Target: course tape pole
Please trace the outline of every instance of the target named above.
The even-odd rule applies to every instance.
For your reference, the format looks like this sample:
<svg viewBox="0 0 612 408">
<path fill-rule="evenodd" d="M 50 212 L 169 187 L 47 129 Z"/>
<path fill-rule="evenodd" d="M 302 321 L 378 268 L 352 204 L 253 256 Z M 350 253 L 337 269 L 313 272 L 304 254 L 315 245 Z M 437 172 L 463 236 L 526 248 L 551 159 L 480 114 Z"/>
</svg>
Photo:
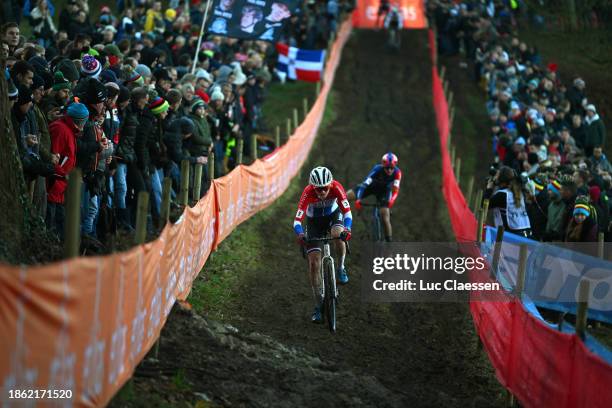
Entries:
<svg viewBox="0 0 612 408">
<path fill-rule="evenodd" d="M 237 225 L 272 203 L 283 193 L 306 160 L 323 117 L 326 102 L 343 47 L 352 31 L 351 21 L 342 24 L 330 53 L 321 90 L 311 109 L 286 144 L 248 166 L 240 165 L 227 175 L 212 181 L 209 192 L 192 207 L 187 206 L 175 224 L 167 224 L 157 239 L 124 252 L 102 257 L 77 258 L 52 264 L 28 267 L 0 265 L 0 407 L 22 406 L 22 400 L 8 400 L 8 390 L 69 390 L 72 396 L 69 407 L 103 407 L 131 376 L 135 368 L 154 344 L 176 300 L 186 300 L 195 278 L 203 268 L 210 253 Z M 41 400 L 39 406 L 50 405 Z"/>
<path fill-rule="evenodd" d="M 470 308 L 476 329 L 500 382 L 525 407 L 556 407 L 601 408 L 612 406 L 612 367 L 599 356 L 591 352 L 577 335 L 557 331 L 527 311 L 520 299 L 500 290 L 499 301 L 470 301 Z M 432 66 L 432 91 L 441 149 L 443 185 L 442 189 L 447 205 L 452 227 L 458 242 L 474 242 L 477 220 L 469 208 L 453 174 L 449 152 L 446 148 L 449 131 L 449 109 L 443 91 L 443 86 L 435 66 Z M 485 282 L 491 281 L 486 270 L 484 274 L 473 274 L 474 279 Z M 480 255 L 474 247 L 475 256 Z"/>
</svg>

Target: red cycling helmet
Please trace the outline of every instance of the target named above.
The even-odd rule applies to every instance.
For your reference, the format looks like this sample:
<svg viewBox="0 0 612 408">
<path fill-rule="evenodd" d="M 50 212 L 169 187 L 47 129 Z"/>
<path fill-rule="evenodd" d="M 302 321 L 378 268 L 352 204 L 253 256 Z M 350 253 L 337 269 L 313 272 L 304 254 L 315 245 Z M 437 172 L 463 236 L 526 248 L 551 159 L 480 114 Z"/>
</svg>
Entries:
<svg viewBox="0 0 612 408">
<path fill-rule="evenodd" d="M 390 152 L 387 153 L 382 156 L 382 166 L 384 167 L 388 167 L 395 168 L 398 162 L 398 159 L 396 155 Z"/>
</svg>

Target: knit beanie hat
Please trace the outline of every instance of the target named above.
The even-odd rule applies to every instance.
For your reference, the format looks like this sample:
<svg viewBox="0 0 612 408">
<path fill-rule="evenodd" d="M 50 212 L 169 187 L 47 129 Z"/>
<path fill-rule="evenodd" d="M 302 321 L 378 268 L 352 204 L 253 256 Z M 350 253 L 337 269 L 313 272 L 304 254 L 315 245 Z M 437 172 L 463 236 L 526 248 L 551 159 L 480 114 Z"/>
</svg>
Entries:
<svg viewBox="0 0 612 408">
<path fill-rule="evenodd" d="M 210 101 L 215 101 L 219 100 L 223 101 L 224 100 L 224 96 L 222 91 L 221 91 L 220 87 L 215 87 L 213 91 L 210 99 L 212 100 Z"/>
<path fill-rule="evenodd" d="M 583 196 L 579 196 L 581 197 L 576 198 L 573 214 L 575 216 L 579 214 L 585 215 L 587 217 L 589 216 L 591 211 L 591 206 L 590 208 L 588 197 Z"/>
<path fill-rule="evenodd" d="M 548 185 L 548 190 L 550 190 L 556 197 L 560 196 L 561 184 L 558 180 L 552 178 Z"/>
<path fill-rule="evenodd" d="M 151 77 L 152 75 L 151 69 L 146 65 L 142 64 L 138 64 L 135 69 L 135 71 L 144 77 Z"/>
<path fill-rule="evenodd" d="M 100 62 L 96 58 L 89 54 L 85 54 L 82 59 L 81 64 L 81 73 L 85 76 L 96 78 L 99 76 L 102 69 Z"/>
<path fill-rule="evenodd" d="M 65 89 L 70 90 L 71 88 L 71 83 L 64 77 L 63 72 L 59 70 L 55 72 L 54 76 L 52 89 L 55 91 L 60 91 L 58 90 Z"/>
<path fill-rule="evenodd" d="M 117 45 L 113 44 L 107 44 L 104 48 L 104 52 L 109 55 L 114 56 L 119 58 L 123 57 L 123 56 L 119 49 Z"/>
<path fill-rule="evenodd" d="M 169 107 L 169 103 L 166 100 L 159 96 L 156 97 L 152 99 L 154 100 L 149 104 L 149 108 L 153 114 L 158 115 L 162 113 L 167 111 Z"/>
<path fill-rule="evenodd" d="M 128 101 L 130 98 L 130 92 L 128 88 L 124 86 L 120 85 L 119 88 L 119 95 L 117 100 L 117 104 Z"/>
<path fill-rule="evenodd" d="M 11 79 L 9 79 L 8 82 L 8 94 L 9 100 L 14 101 L 16 101 L 18 98 L 19 92 L 17 88 Z"/>
<path fill-rule="evenodd" d="M 30 88 L 19 84 L 18 89 L 18 94 L 17 105 L 24 105 L 32 101 L 32 92 Z"/>
<path fill-rule="evenodd" d="M 210 100 L 210 96 L 202 89 L 198 89 L 195 91 L 195 95 L 199 96 L 204 102 L 208 104 Z"/>
<path fill-rule="evenodd" d="M 537 175 L 532 179 L 535 189 L 536 193 L 542 192 L 545 189 L 546 183 L 545 177 L 541 175 Z"/>
<path fill-rule="evenodd" d="M 67 115 L 72 118 L 73 121 L 76 126 L 80 126 L 84 125 L 87 121 L 89 116 L 89 111 L 85 105 L 81 103 L 73 103 L 68 106 Z"/>
<path fill-rule="evenodd" d="M 31 90 L 34 90 L 44 86 L 45 85 L 44 80 L 42 77 L 37 74 L 34 74 L 33 78 L 33 82 L 31 86 Z"/>
<path fill-rule="evenodd" d="M 107 99 L 108 95 L 108 90 L 101 82 L 94 78 L 88 78 L 80 95 L 84 103 L 89 104 L 95 104 L 103 102 Z"/>
<path fill-rule="evenodd" d="M 189 118 L 185 117 L 181 117 L 183 118 L 178 119 L 180 130 L 183 135 L 191 134 L 194 133 L 195 129 L 195 125 L 193 121 Z"/>
<path fill-rule="evenodd" d="M 203 100 L 199 97 L 195 97 L 194 96 L 193 101 L 190 107 L 192 113 L 195 113 L 198 108 L 201 107 L 205 107 L 206 105 Z"/>
<path fill-rule="evenodd" d="M 130 84 L 132 83 L 136 85 L 136 86 L 140 86 L 144 85 L 144 79 L 137 71 L 133 71 L 125 82 L 126 84 Z"/>
<path fill-rule="evenodd" d="M 171 89 L 167 92 L 166 97 L 166 99 L 170 105 L 174 104 L 180 101 L 182 97 L 182 95 L 180 91 L 176 89 Z"/>
<path fill-rule="evenodd" d="M 70 82 L 77 81 L 79 78 L 79 73 L 75 65 L 72 61 L 68 59 L 64 59 L 59 62 L 56 67 L 55 71 L 61 71 L 64 77 Z"/>
<path fill-rule="evenodd" d="M 100 80 L 105 83 L 111 82 L 118 83 L 118 79 L 117 76 L 113 70 L 109 69 L 106 69 L 102 70 L 99 76 L 99 80 Z"/>
</svg>

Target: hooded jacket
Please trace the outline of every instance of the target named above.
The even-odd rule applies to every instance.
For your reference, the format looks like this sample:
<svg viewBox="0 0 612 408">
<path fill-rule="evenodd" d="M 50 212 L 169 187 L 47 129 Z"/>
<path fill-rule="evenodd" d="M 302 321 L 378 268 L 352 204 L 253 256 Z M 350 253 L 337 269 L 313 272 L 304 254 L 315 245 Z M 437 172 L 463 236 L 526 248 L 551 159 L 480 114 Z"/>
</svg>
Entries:
<svg viewBox="0 0 612 408">
<path fill-rule="evenodd" d="M 55 176 L 48 178 L 47 189 L 47 197 L 49 202 L 60 204 L 64 204 L 64 194 L 67 186 L 67 182 L 66 178 L 68 174 L 76 165 L 77 139 L 78 130 L 75 126 L 73 120 L 67 114 L 49 125 L 49 131 L 51 138 L 51 152 L 59 155 L 59 162 L 55 166 Z"/>
</svg>

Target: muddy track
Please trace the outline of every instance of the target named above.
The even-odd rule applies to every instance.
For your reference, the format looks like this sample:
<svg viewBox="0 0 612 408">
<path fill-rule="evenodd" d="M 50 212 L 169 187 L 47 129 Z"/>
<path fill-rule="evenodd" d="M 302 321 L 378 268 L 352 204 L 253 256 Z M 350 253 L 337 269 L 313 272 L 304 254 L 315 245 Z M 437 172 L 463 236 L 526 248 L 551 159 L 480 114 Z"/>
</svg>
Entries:
<svg viewBox="0 0 612 408">
<path fill-rule="evenodd" d="M 351 282 L 341 289 L 337 334 L 332 336 L 327 330 L 308 321 L 313 304 L 304 261 L 298 253 L 291 231 L 291 224 L 299 196 L 297 192 L 289 201 L 295 205 L 279 206 L 265 228 L 260 231 L 264 254 L 257 270 L 247 271 L 234 315 L 241 316 L 229 322 L 238 329 L 240 334 L 228 334 L 240 346 L 228 347 L 227 332 L 216 335 L 205 327 L 200 331 L 190 323 L 194 320 L 174 313 L 164 330 L 166 340 L 162 344 L 160 365 L 176 366 L 185 365 L 202 367 L 202 373 L 189 374 L 189 380 L 211 400 L 221 405 L 256 406 L 402 406 L 429 407 L 501 406 L 501 390 L 484 353 L 479 351 L 467 305 L 451 304 L 370 304 L 361 302 L 359 256 L 368 241 L 363 219 L 355 219 L 352 255 L 347 263 Z M 336 98 L 337 118 L 318 138 L 305 169 L 321 164 L 331 168 L 336 178 L 349 188 L 358 183 L 380 156 L 390 148 L 398 154 L 404 175 L 401 192 L 393 211 L 394 241 L 452 241 L 441 190 L 439 148 L 431 99 L 431 79 L 426 32 L 404 32 L 400 55 L 385 51 L 383 32 L 355 32 L 345 48 L 333 91 Z M 249 332 L 266 338 L 266 350 L 248 353 Z M 280 348 L 296 358 L 279 358 L 284 362 L 275 365 L 273 360 L 256 357 Z M 172 337 L 184 332 L 179 342 Z M 306 169 L 301 178 L 306 185 Z M 189 344 L 199 338 L 198 346 Z"/>
</svg>

